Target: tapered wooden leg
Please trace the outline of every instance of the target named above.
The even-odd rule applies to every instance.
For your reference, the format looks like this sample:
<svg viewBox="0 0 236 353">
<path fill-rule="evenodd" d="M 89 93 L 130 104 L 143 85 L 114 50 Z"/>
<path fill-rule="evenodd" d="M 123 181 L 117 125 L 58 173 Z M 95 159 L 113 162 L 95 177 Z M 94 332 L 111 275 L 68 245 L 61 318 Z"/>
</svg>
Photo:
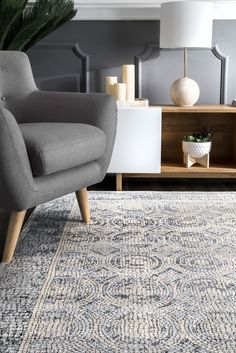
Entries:
<svg viewBox="0 0 236 353">
<path fill-rule="evenodd" d="M 80 209 L 80 210 L 82 217 L 83 221 L 88 224 L 90 223 L 90 214 L 88 198 L 87 188 L 83 188 L 76 192 L 76 195 Z"/>
<path fill-rule="evenodd" d="M 122 173 L 117 173 L 116 176 L 116 191 L 122 191 L 123 186 L 122 185 Z"/>
<path fill-rule="evenodd" d="M 12 211 L 10 215 L 8 228 L 7 233 L 4 249 L 2 262 L 10 263 L 12 260 L 16 246 L 20 233 L 22 227 L 26 212 L 26 210 L 22 211 L 18 211 L 20 212 Z"/>
</svg>

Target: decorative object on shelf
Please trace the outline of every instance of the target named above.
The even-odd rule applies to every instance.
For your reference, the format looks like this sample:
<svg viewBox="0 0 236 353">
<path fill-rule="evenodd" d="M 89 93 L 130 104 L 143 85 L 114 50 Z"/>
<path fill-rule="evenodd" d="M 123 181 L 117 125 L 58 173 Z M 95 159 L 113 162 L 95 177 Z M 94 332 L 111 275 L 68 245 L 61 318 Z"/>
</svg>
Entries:
<svg viewBox="0 0 236 353">
<path fill-rule="evenodd" d="M 117 83 L 118 81 L 118 80 L 117 76 L 108 76 L 105 78 L 106 84 L 106 93 L 113 96 L 113 85 Z"/>
<path fill-rule="evenodd" d="M 199 134 L 192 134 L 186 135 L 184 136 L 184 140 L 182 141 L 183 157 L 183 161 L 187 168 L 190 168 L 192 165 L 197 163 L 205 167 L 209 168 L 209 159 L 211 148 L 212 143 L 211 141 L 212 133 L 209 129 L 203 128 Z"/>
<path fill-rule="evenodd" d="M 136 99 L 133 101 L 118 101 L 117 104 L 119 108 L 126 108 L 124 107 L 130 108 L 128 107 L 135 108 L 148 108 L 149 106 L 149 100 L 145 98 L 139 98 L 141 99 Z"/>
<path fill-rule="evenodd" d="M 118 82 L 117 76 L 106 76 L 106 93 L 113 96 L 116 99 L 118 107 L 128 108 L 129 107 L 139 108 L 144 108 L 149 106 L 149 100 L 144 98 L 140 99 L 135 99 L 135 65 L 122 65 L 122 75 L 123 83 Z"/>
<path fill-rule="evenodd" d="M 127 86 L 126 93 L 126 100 L 129 101 L 134 101 L 135 99 L 135 66 L 133 65 L 123 65 L 122 68 L 122 78 L 124 83 L 126 83 L 126 88 Z"/>
<path fill-rule="evenodd" d="M 115 83 L 113 86 L 113 94 L 116 100 L 120 102 L 125 102 L 126 100 L 126 84 L 124 83 Z"/>
<path fill-rule="evenodd" d="M 0 36 L 0 50 L 9 50 L 26 51 L 42 39 L 75 16 L 77 11 L 74 8 L 74 1 L 70 0 L 37 0 L 28 4 L 28 0 L 5 0 L 0 2 L 0 21 L 1 25 Z"/>
<path fill-rule="evenodd" d="M 142 97 L 142 68 L 143 62 L 149 60 L 156 51 L 159 51 L 160 47 L 159 43 L 155 42 L 151 43 L 147 43 L 144 49 L 138 54 L 134 56 L 135 70 L 135 95 L 138 99 Z M 212 54 L 219 60 L 220 64 L 220 75 L 219 79 L 220 85 L 220 97 L 219 104 L 226 104 L 228 96 L 228 80 L 229 56 L 225 55 L 225 54 L 217 43 L 211 50 Z"/>
<path fill-rule="evenodd" d="M 170 95 L 172 100 L 176 105 L 183 106 L 191 106 L 195 104 L 198 100 L 200 95 L 200 90 L 198 84 L 193 80 L 187 77 L 183 78 L 175 81 L 172 85 L 170 91 Z"/>
<path fill-rule="evenodd" d="M 236 108 L 236 100 L 235 98 L 232 102 L 232 106 L 235 106 Z"/>
<path fill-rule="evenodd" d="M 164 3 L 161 6 L 160 46 L 162 48 L 184 48 L 184 78 L 178 80 L 174 82 L 171 88 L 171 98 L 176 105 L 185 106 L 192 106 L 198 101 L 200 94 L 200 90 L 197 83 L 193 80 L 187 77 L 187 48 L 211 48 L 212 46 L 213 9 L 213 3 L 202 1 L 180 1 Z"/>
</svg>

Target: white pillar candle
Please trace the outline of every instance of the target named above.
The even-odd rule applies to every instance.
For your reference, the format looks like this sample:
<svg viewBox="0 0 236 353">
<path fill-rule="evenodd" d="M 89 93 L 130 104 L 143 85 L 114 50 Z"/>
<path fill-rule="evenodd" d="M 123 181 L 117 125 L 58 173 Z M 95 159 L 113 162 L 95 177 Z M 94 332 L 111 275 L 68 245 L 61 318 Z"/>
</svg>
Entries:
<svg viewBox="0 0 236 353">
<path fill-rule="evenodd" d="M 118 82 L 118 78 L 115 76 L 108 76 L 104 79 L 106 79 L 106 93 L 110 95 L 113 95 L 113 85 Z"/>
<path fill-rule="evenodd" d="M 118 101 L 122 101 L 122 102 L 126 101 L 126 84 L 124 83 L 117 83 L 113 85 L 113 94 L 116 100 Z"/>
<path fill-rule="evenodd" d="M 126 83 L 126 100 L 129 101 L 134 101 L 135 99 L 135 66 L 133 65 L 123 65 L 122 68 L 122 74 L 123 82 Z"/>
</svg>

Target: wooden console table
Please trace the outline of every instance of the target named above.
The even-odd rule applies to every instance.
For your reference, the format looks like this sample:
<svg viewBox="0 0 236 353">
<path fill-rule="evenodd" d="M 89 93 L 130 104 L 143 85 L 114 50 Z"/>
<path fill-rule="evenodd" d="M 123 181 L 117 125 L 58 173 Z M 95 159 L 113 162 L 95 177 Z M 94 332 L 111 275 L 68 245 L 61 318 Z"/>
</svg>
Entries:
<svg viewBox="0 0 236 353">
<path fill-rule="evenodd" d="M 135 178 L 139 177 L 152 178 L 236 178 L 236 107 L 224 105 L 196 105 L 192 107 L 162 106 L 162 127 L 161 150 L 161 173 L 116 173 L 116 191 L 122 191 L 122 177 Z M 182 140 L 183 136 L 188 133 L 198 132 L 203 125 L 209 127 L 213 130 L 212 147 L 210 158 L 210 168 L 206 168 L 196 165 L 188 169 L 183 165 Z"/>
</svg>

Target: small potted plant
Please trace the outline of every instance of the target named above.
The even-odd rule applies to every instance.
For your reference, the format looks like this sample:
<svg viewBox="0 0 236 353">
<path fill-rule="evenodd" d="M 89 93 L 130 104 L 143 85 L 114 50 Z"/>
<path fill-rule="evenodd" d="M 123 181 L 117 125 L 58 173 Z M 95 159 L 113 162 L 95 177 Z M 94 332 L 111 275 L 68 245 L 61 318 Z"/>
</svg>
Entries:
<svg viewBox="0 0 236 353">
<path fill-rule="evenodd" d="M 211 143 L 212 136 L 212 132 L 211 130 L 207 128 L 203 128 L 199 133 L 196 133 L 185 135 L 182 142 L 182 146 L 183 152 L 185 155 L 189 154 L 192 158 L 196 159 L 200 159 L 206 155 L 210 154 L 211 149 L 212 141 Z"/>
</svg>

